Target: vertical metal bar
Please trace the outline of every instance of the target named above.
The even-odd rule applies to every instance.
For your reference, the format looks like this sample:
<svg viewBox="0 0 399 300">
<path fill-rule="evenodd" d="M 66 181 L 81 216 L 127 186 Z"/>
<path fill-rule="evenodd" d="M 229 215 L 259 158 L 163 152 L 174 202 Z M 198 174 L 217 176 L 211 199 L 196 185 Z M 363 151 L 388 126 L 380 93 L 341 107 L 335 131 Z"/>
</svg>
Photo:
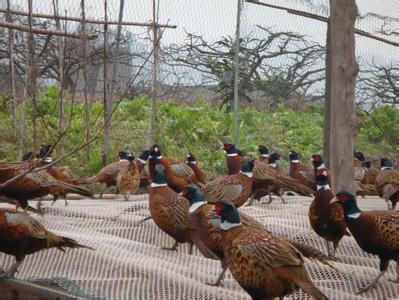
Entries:
<svg viewBox="0 0 399 300">
<path fill-rule="evenodd" d="M 104 17 L 105 21 L 104 26 L 104 46 L 103 50 L 104 54 L 103 69 L 103 77 L 104 83 L 103 87 L 104 105 L 104 121 L 105 125 L 104 132 L 104 144 L 102 160 L 103 165 L 107 164 L 109 152 L 109 142 L 110 144 L 109 138 L 111 122 L 110 115 L 111 110 L 109 97 L 108 92 L 109 87 L 108 84 L 108 27 L 107 23 L 108 19 L 107 12 L 107 0 L 104 0 Z"/>
<path fill-rule="evenodd" d="M 235 50 L 234 63 L 234 100 L 233 98 L 234 117 L 233 128 L 234 126 L 233 138 L 233 142 L 236 146 L 238 143 L 238 110 L 239 94 L 238 96 L 239 90 L 239 62 L 240 40 L 240 30 L 241 16 L 242 4 L 242 0 L 237 0 L 237 17 L 235 37 L 234 52 Z"/>
</svg>

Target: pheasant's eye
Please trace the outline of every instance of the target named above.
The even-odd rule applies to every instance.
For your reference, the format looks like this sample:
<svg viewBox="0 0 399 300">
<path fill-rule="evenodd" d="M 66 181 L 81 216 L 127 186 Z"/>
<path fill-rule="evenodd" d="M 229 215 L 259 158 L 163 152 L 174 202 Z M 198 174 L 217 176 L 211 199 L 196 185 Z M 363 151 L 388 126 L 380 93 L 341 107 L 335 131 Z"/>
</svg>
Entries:
<svg viewBox="0 0 399 300">
<path fill-rule="evenodd" d="M 215 210 L 218 215 L 220 215 L 222 211 L 222 204 L 218 202 L 217 204 L 216 202 L 215 209 Z"/>
</svg>

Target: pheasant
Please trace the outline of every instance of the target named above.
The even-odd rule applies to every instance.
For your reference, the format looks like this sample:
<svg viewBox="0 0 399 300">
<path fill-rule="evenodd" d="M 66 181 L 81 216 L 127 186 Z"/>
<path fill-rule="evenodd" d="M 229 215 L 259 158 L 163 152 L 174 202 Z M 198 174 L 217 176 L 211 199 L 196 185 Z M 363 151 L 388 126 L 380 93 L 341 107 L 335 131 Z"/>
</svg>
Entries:
<svg viewBox="0 0 399 300">
<path fill-rule="evenodd" d="M 363 153 L 358 151 L 359 152 L 354 152 L 354 167 L 361 167 L 363 162 L 365 161 L 365 157 Z"/>
<path fill-rule="evenodd" d="M 335 259 L 335 252 L 341 239 L 342 239 L 345 234 L 348 235 L 344 218 L 344 213 L 342 207 L 335 203 L 330 204 L 330 202 L 334 197 L 330 189 L 328 182 L 328 177 L 327 170 L 323 169 L 319 169 L 316 173 L 317 191 L 315 198 L 310 205 L 308 214 L 310 223 L 313 230 L 326 241 L 328 256 Z M 330 242 L 334 243 L 331 251 L 330 249 Z"/>
<path fill-rule="evenodd" d="M 269 151 L 268 148 L 264 145 L 259 145 L 258 148 L 259 156 L 259 160 L 268 163 L 269 153 L 268 155 Z"/>
<path fill-rule="evenodd" d="M 381 158 L 381 173 L 377 176 L 375 185 L 379 196 L 387 201 L 388 209 L 395 210 L 396 204 L 399 200 L 399 170 L 393 169 L 392 164 L 389 160 L 385 158 Z M 390 200 L 393 206 L 388 205 Z"/>
<path fill-rule="evenodd" d="M 336 194 L 336 198 L 331 200 L 338 202 L 343 208 L 345 217 L 345 221 L 351 233 L 362 250 L 368 253 L 379 256 L 380 262 L 380 273 L 376 278 L 365 287 L 359 290 L 358 293 L 362 293 L 374 287 L 387 270 L 390 260 L 395 260 L 398 267 L 399 265 L 399 213 L 392 211 L 361 211 L 358 207 L 355 197 L 346 191 L 342 191 Z M 399 267 L 397 269 L 397 275 L 396 282 L 399 282 Z"/>
<path fill-rule="evenodd" d="M 308 178 L 307 174 L 310 173 L 312 174 L 314 172 L 312 167 L 307 165 L 302 164 L 299 160 L 299 156 L 297 152 L 292 150 L 289 153 L 290 166 L 289 167 L 289 176 L 297 180 L 301 183 L 308 186 L 313 189 L 315 190 L 315 188 L 314 184 L 308 181 L 307 178 Z"/>
<path fill-rule="evenodd" d="M 149 157 L 149 151 L 147 150 L 143 150 L 140 155 L 138 159 L 136 160 L 136 164 L 140 174 L 140 187 L 144 188 L 150 185 L 151 181 L 150 175 L 148 169 L 146 168 L 145 167 L 148 161 Z"/>
<path fill-rule="evenodd" d="M 240 171 L 241 166 L 244 160 L 244 156 L 242 152 L 238 149 L 234 145 L 229 143 L 225 143 L 223 147 L 224 151 L 226 151 L 226 163 L 228 170 L 228 175 L 233 175 L 239 173 Z"/>
<path fill-rule="evenodd" d="M 153 179 L 154 170 L 156 164 L 162 164 L 165 168 L 167 183 L 175 192 L 179 193 L 186 184 L 190 183 L 194 183 L 199 184 L 192 169 L 186 164 L 177 160 L 169 158 L 163 157 L 159 146 L 155 144 L 150 148 L 149 169 L 151 176 L 152 181 Z"/>
<path fill-rule="evenodd" d="M 99 196 L 101 199 L 106 189 L 112 186 L 116 186 L 117 182 L 116 183 L 118 172 L 124 168 L 129 165 L 128 157 L 128 153 L 124 151 L 119 151 L 118 155 L 120 159 L 119 161 L 110 164 L 101 169 L 98 174 L 85 180 L 87 184 L 95 183 L 97 182 L 104 186 L 106 187 L 102 189 Z"/>
<path fill-rule="evenodd" d="M 223 278 L 227 268 L 227 266 L 224 255 L 222 241 L 222 231 L 219 227 L 215 226 L 215 218 L 217 218 L 214 205 L 207 203 L 204 195 L 197 186 L 193 184 L 189 184 L 183 190 L 181 194 L 190 202 L 189 214 L 196 229 L 200 237 L 208 248 L 220 259 L 221 263 L 222 271 L 214 285 L 218 286 Z M 304 256 L 321 261 L 322 263 L 329 264 L 326 260 L 326 256 L 316 249 L 307 245 L 294 241 L 288 241 L 300 250 Z M 240 217 L 243 226 L 266 230 L 263 225 L 247 215 L 241 212 Z"/>
<path fill-rule="evenodd" d="M 244 160 L 244 161 L 238 174 L 222 176 L 218 177 L 201 188 L 202 191 L 209 202 L 214 203 L 222 199 L 231 199 L 237 207 L 242 206 L 247 200 L 250 195 L 252 186 L 252 172 L 254 165 L 253 159 L 248 158 Z"/>
<path fill-rule="evenodd" d="M 281 199 L 284 204 L 285 202 L 281 195 L 281 190 L 293 191 L 301 195 L 308 196 L 313 195 L 314 191 L 306 185 L 302 184 L 298 181 L 283 174 L 282 169 L 278 166 L 277 162 L 280 158 L 280 155 L 276 153 L 272 153 L 269 157 L 268 164 L 262 161 L 255 161 L 255 165 L 253 171 L 254 177 L 251 200 L 250 202 L 254 199 L 260 199 L 261 196 L 269 195 L 269 204 L 272 200 L 271 193 L 278 195 Z"/>
<path fill-rule="evenodd" d="M 166 169 L 160 164 L 156 164 L 149 196 L 149 209 L 151 217 L 157 226 L 164 232 L 173 238 L 175 242 L 171 248 L 165 247 L 161 249 L 170 250 L 177 250 L 178 244 L 181 243 L 190 243 L 190 255 L 192 251 L 193 244 L 195 244 L 200 251 L 205 257 L 216 259 L 215 255 L 208 249 L 200 238 L 188 214 L 189 204 L 188 200 L 178 194 L 169 187 L 166 181 Z"/>
<path fill-rule="evenodd" d="M 21 177 L 0 189 L 0 196 L 3 196 L 7 198 L 16 200 L 24 210 L 28 207 L 28 200 L 45 196 L 49 194 L 54 195 L 59 195 L 67 193 L 76 193 L 84 196 L 91 197 L 93 196 L 92 192 L 86 189 L 66 183 L 67 182 L 60 181 L 51 176 L 46 170 L 37 170 L 33 169 L 33 170 Z M 4 183 L 9 180 L 23 174 L 31 169 L 32 167 L 31 163 L 23 163 L 19 164 L 9 164 L 8 166 L 4 164 L 0 167 L 0 183 Z M 36 210 L 35 212 L 40 212 L 40 210 Z"/>
<path fill-rule="evenodd" d="M 299 288 L 316 299 L 328 299 L 325 295 L 320 292 L 305 272 L 303 256 L 300 251 L 293 246 L 288 242 L 274 236 L 264 229 L 258 229 L 251 227 L 243 226 L 237 210 L 235 206 L 229 202 L 219 201 L 215 205 L 216 212 L 221 218 L 220 228 L 223 230 L 222 239 L 223 249 L 227 265 L 233 276 L 243 289 L 254 299 L 272 299 L 275 297 L 282 297 L 293 292 Z"/>
<path fill-rule="evenodd" d="M 140 173 L 133 155 L 130 154 L 127 158 L 129 162 L 127 166 L 118 172 L 117 179 L 117 188 L 120 193 L 123 194 L 126 201 L 128 200 L 128 196 L 136 193 L 139 187 L 140 183 Z"/>
<path fill-rule="evenodd" d="M 198 165 L 196 158 L 192 153 L 189 153 L 187 156 L 186 160 L 186 164 L 192 169 L 195 175 L 197 182 L 201 183 L 202 184 L 206 184 L 206 177 L 204 173 Z"/>
<path fill-rule="evenodd" d="M 66 237 L 58 236 L 55 234 L 46 230 L 40 223 L 28 215 L 11 209 L 0 209 L 0 251 L 7 254 L 15 256 L 16 262 L 6 271 L 0 272 L 0 277 L 7 277 L 12 278 L 27 255 L 32 254 L 41 250 L 52 248 L 56 248 L 64 252 L 65 252 L 65 248 L 84 248 L 94 250 L 93 248 L 80 244 L 74 240 Z"/>
</svg>

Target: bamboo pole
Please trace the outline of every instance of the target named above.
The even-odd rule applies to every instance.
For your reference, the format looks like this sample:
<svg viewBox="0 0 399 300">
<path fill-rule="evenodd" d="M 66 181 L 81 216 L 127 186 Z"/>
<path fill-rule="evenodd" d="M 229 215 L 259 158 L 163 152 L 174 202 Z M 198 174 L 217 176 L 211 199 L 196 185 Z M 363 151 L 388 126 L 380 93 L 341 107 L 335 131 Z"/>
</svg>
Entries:
<svg viewBox="0 0 399 300">
<path fill-rule="evenodd" d="M 108 25 L 117 25 L 120 23 L 117 21 L 110 21 L 98 20 L 86 19 L 85 23 L 91 24 L 95 24 L 104 25 L 105 23 Z M 150 22 L 122 22 L 121 25 L 126 26 L 152 27 L 152 23 Z M 8 10 L 0 8 L 0 13 L 5 13 L 9 12 L 11 14 L 23 16 L 28 16 L 28 14 L 24 12 L 12 10 Z M 67 16 L 59 16 L 57 17 L 61 20 L 79 22 L 81 22 L 81 19 L 79 18 Z M 37 18 L 54 19 L 54 16 L 46 14 L 39 14 L 35 13 L 37 14 L 32 14 L 32 17 Z M 165 28 L 174 29 L 178 27 L 176 25 L 164 24 L 158 24 L 158 27 Z"/>
<path fill-rule="evenodd" d="M 27 63 L 28 70 L 27 75 L 27 97 L 31 100 L 32 104 L 32 116 L 33 138 L 33 149 L 37 149 L 37 124 L 36 120 L 37 116 L 36 95 L 36 66 L 34 54 L 34 49 L 35 49 L 33 32 L 32 27 L 32 0 L 28 0 L 29 14 L 28 20 L 29 24 L 28 44 Z"/>
<path fill-rule="evenodd" d="M 90 130 L 89 122 L 90 116 L 90 111 L 88 98 L 87 91 L 87 48 L 86 29 L 85 4 L 85 0 L 81 0 L 81 34 L 83 37 L 81 41 L 81 55 L 83 63 L 82 69 L 83 73 L 83 83 L 84 105 L 84 139 L 86 143 L 89 140 Z M 90 157 L 90 145 L 86 149 L 86 154 L 88 160 Z"/>
<path fill-rule="evenodd" d="M 150 146 L 154 141 L 154 135 L 156 123 L 157 105 L 157 92 L 158 86 L 157 88 L 158 82 L 157 78 L 158 70 L 158 51 L 159 41 L 158 36 L 157 15 L 156 0 L 152 0 L 153 18 L 153 23 L 152 27 L 153 31 L 153 52 L 152 75 L 152 88 L 151 92 L 152 96 L 151 100 L 150 109 L 149 133 L 147 137 L 147 144 Z"/>
<path fill-rule="evenodd" d="M 65 127 L 65 108 L 63 96 L 64 84 L 64 50 L 63 41 L 61 36 L 57 36 L 57 40 L 59 55 L 58 60 L 59 58 L 59 70 L 60 88 L 59 111 L 59 126 L 60 134 L 64 131 Z M 54 16 L 56 24 L 57 31 L 61 31 L 61 25 L 60 20 L 58 16 L 59 15 L 59 11 L 58 7 L 59 1 L 57 0 L 52 0 Z"/>
<path fill-rule="evenodd" d="M 239 90 L 239 62 L 240 40 L 240 28 L 241 18 L 242 0 L 237 0 L 237 11 L 236 30 L 235 34 L 234 53 L 235 51 L 234 60 L 234 96 L 233 103 L 234 115 L 233 128 L 234 126 L 233 133 L 233 142 L 237 147 L 238 143 L 238 112 Z"/>
<path fill-rule="evenodd" d="M 112 76 L 110 94 L 110 105 L 112 106 L 113 101 L 114 99 L 115 87 L 116 79 L 119 63 L 119 52 L 121 40 L 121 35 L 122 25 L 124 6 L 124 0 L 120 0 L 119 15 L 117 30 L 116 40 L 115 51 L 113 55 L 112 72 Z"/>
<path fill-rule="evenodd" d="M 280 6 L 257 1 L 258 0 L 246 0 L 246 2 L 263 6 L 280 10 L 283 10 L 290 14 L 298 15 L 304 17 L 313 19 L 324 22 L 328 23 L 328 18 L 326 17 L 314 14 L 299 10 L 284 7 Z M 356 34 L 388 44 L 392 45 L 393 46 L 399 47 L 399 43 L 380 37 L 376 36 L 365 31 L 361 30 L 355 28 L 354 31 Z"/>
<path fill-rule="evenodd" d="M 111 121 L 110 117 L 111 113 L 110 101 L 108 93 L 109 89 L 108 74 L 108 55 L 109 51 L 108 46 L 108 24 L 107 22 L 104 25 L 104 38 L 103 53 L 104 57 L 103 62 L 103 87 L 104 119 L 105 126 L 104 131 L 104 140 L 102 160 L 103 166 L 107 164 L 109 152 L 109 137 L 111 126 Z M 106 21 L 108 20 L 107 8 L 107 0 L 104 0 L 104 20 Z"/>
<path fill-rule="evenodd" d="M 17 105 L 16 88 L 15 70 L 14 59 L 14 32 L 12 29 L 8 29 L 8 46 L 10 65 L 11 88 L 12 100 L 12 121 L 13 135 L 15 136 L 17 133 L 17 124 L 16 109 Z M 12 23 L 12 19 L 10 14 L 8 13 L 7 12 L 6 18 L 7 22 Z M 10 0 L 7 0 L 7 9 L 10 9 Z"/>
<path fill-rule="evenodd" d="M 5 22 L 0 22 L 0 28 L 4 27 L 2 28 L 14 29 L 18 31 L 27 32 L 31 32 L 35 34 L 44 35 L 48 35 L 61 36 L 80 39 L 82 38 L 82 36 L 78 34 L 66 32 L 62 32 L 54 30 L 47 30 L 39 28 L 30 28 L 30 26 L 19 25 L 11 23 Z M 86 38 L 91 40 L 92 39 L 96 39 L 98 35 L 88 35 Z M 33 18 L 33 13 L 32 16 Z"/>
</svg>

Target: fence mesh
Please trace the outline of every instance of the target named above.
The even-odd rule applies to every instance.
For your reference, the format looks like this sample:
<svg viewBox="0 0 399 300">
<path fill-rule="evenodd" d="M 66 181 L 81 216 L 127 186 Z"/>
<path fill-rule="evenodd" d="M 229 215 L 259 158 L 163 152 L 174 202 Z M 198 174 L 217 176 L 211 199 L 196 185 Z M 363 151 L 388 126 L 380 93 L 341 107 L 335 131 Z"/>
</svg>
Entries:
<svg viewBox="0 0 399 300">
<path fill-rule="evenodd" d="M 151 220 L 139 226 L 134 226 L 139 220 L 148 215 L 148 195 L 131 196 L 129 202 L 118 198 L 111 200 L 92 200 L 70 201 L 68 206 L 64 206 L 63 201 L 59 201 L 53 206 L 46 206 L 46 216 L 36 218 L 52 231 L 75 239 L 96 249 L 94 250 L 69 250 L 65 254 L 55 250 L 44 251 L 28 256 L 17 274 L 17 278 L 34 281 L 42 285 L 55 287 L 82 297 L 97 299 L 250 299 L 239 286 L 228 271 L 223 287 L 212 287 L 206 284 L 215 282 L 220 270 L 220 263 L 214 260 L 206 259 L 195 249 L 193 255 L 188 255 L 188 245 L 180 245 L 177 252 L 162 250 L 161 246 L 169 246 L 173 244 L 173 240 L 157 228 Z M 361 295 L 354 295 L 357 290 L 364 286 L 378 274 L 378 259 L 363 252 L 357 245 L 353 237 L 344 236 L 337 251 L 338 261 L 333 263 L 336 270 L 322 264 L 307 260 L 305 266 L 308 273 L 317 286 L 331 299 L 399 299 L 399 287 L 388 279 L 396 278 L 396 266 L 392 261 L 389 269 L 375 289 Z M 242 211 L 252 216 L 265 225 L 273 234 L 304 242 L 326 253 L 325 242 L 313 232 L 309 225 L 307 214 L 311 198 L 286 196 L 287 204 L 283 204 L 276 200 L 270 205 L 259 203 L 249 207 L 242 207 Z M 384 200 L 374 197 L 359 200 L 359 206 L 365 210 L 386 209 Z M 13 257 L 1 254 L 2 266 L 9 266 L 13 261 Z M 291 295 L 286 299 L 308 299 L 304 293 L 298 292 Z"/>
</svg>

